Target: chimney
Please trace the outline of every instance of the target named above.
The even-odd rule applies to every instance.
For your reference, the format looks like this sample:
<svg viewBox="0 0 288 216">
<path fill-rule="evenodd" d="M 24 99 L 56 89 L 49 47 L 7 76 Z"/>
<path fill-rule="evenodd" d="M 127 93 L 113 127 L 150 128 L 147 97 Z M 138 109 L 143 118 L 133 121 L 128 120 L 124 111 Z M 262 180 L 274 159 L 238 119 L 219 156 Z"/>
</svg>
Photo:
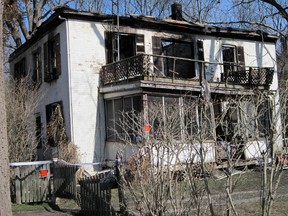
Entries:
<svg viewBox="0 0 288 216">
<path fill-rule="evenodd" d="M 182 15 L 182 4 L 175 2 L 175 3 L 171 5 L 172 13 L 172 19 L 177 20 L 183 20 Z"/>
</svg>

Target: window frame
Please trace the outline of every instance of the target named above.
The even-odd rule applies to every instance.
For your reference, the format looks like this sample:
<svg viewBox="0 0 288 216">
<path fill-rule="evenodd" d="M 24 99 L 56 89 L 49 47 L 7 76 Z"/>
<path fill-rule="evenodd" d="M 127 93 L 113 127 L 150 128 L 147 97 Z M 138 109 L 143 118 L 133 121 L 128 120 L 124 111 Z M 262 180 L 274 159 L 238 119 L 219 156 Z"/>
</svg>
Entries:
<svg viewBox="0 0 288 216">
<path fill-rule="evenodd" d="M 42 82 L 42 62 L 41 47 L 39 47 L 32 53 L 33 69 L 32 79 L 35 84 L 41 84 Z"/>
<path fill-rule="evenodd" d="M 55 36 L 44 43 L 44 82 L 50 82 L 58 79 L 61 74 L 61 50 L 60 35 L 59 33 L 55 35 Z"/>
<path fill-rule="evenodd" d="M 18 80 L 23 78 L 27 76 L 26 60 L 26 59 L 24 56 L 23 58 L 14 64 L 14 72 L 13 76 L 15 80 Z"/>
</svg>

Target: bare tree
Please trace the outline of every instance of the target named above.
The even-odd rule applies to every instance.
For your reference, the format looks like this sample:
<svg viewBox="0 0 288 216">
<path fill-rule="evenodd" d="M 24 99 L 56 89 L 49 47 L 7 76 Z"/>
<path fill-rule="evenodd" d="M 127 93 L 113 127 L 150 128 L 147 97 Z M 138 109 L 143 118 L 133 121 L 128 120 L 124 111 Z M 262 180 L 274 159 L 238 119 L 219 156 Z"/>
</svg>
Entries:
<svg viewBox="0 0 288 216">
<path fill-rule="evenodd" d="M 26 1 L 15 0 L 10 1 L 5 1 L 4 21 L 4 25 L 7 35 L 6 41 L 9 43 L 10 47 L 15 48 L 19 47 L 25 41 L 30 39 L 37 30 L 37 29 L 47 17 L 49 17 L 55 9 L 69 4 L 73 0 L 69 0 L 61 1 L 63 0 L 52 1 L 48 1 L 44 0 L 36 1 L 37 0 L 32 1 L 24 0 Z M 13 40 L 14 43 L 10 43 L 10 35 Z"/>
<path fill-rule="evenodd" d="M 37 153 L 36 149 L 39 142 L 40 137 L 36 137 L 36 111 L 38 107 L 43 96 L 38 90 L 38 84 L 34 85 L 27 77 L 20 80 L 14 80 L 14 78 L 6 79 L 6 98 L 7 116 L 9 151 L 9 158 L 10 162 L 32 161 L 37 159 Z"/>
<path fill-rule="evenodd" d="M 125 176 L 124 187 L 130 192 L 125 194 L 127 201 L 135 203 L 135 209 L 127 208 L 132 211 L 137 211 L 142 215 L 160 215 L 171 214 L 175 215 L 192 214 L 200 215 L 206 212 L 208 206 L 210 214 L 214 215 L 214 209 L 207 179 L 213 168 L 205 163 L 212 156 L 211 151 L 214 142 L 212 133 L 211 112 L 206 108 L 200 108 L 202 103 L 199 99 L 186 100 L 181 106 L 178 101 L 170 101 L 164 104 L 160 101 L 149 102 L 149 113 L 145 113 L 134 110 L 130 111 L 123 111 L 116 121 L 118 130 L 114 131 L 117 135 L 118 139 L 122 141 L 124 147 L 131 148 L 135 150 L 125 166 L 126 170 L 122 170 L 122 175 Z M 203 119 L 199 122 L 199 115 Z M 210 139 L 210 143 L 206 141 Z"/>
<path fill-rule="evenodd" d="M 0 203 L 0 215 L 7 216 L 11 216 L 12 214 L 11 208 L 10 189 L 10 175 L 8 161 L 8 146 L 7 131 L 6 114 L 5 99 L 5 95 L 3 62 L 3 27 L 1 24 L 0 31 L 0 58 L 1 62 L 0 67 L 0 123 L 1 121 L 0 130 L 0 176 L 1 180 L 0 185 L 0 196 L 2 199 Z M 4 2 L 2 0 L 0 3 L 0 23 L 3 23 L 3 6 Z"/>
</svg>

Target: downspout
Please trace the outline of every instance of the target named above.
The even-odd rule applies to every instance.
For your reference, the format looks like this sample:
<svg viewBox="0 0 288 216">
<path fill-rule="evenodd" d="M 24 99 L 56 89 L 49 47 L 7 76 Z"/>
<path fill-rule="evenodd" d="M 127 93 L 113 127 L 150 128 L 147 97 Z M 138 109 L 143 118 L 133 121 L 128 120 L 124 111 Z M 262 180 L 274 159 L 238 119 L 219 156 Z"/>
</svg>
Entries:
<svg viewBox="0 0 288 216">
<path fill-rule="evenodd" d="M 74 128 L 73 111 L 72 94 L 71 79 L 71 71 L 70 62 L 71 64 L 70 57 L 70 44 L 69 27 L 69 23 L 68 18 L 61 17 L 61 15 L 60 15 L 57 17 L 61 20 L 64 20 L 66 23 L 65 28 L 66 26 L 66 32 L 67 50 L 67 69 L 68 75 L 69 95 L 70 114 L 70 119 L 71 137 L 71 141 L 74 142 Z"/>
</svg>

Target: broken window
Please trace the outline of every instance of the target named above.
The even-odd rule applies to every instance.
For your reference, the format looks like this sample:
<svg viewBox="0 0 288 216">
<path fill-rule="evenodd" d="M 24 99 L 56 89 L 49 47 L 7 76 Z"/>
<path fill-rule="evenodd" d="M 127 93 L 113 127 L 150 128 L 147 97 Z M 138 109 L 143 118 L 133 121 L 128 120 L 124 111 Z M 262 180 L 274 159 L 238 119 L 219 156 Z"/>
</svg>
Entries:
<svg viewBox="0 0 288 216">
<path fill-rule="evenodd" d="M 195 67 L 195 62 L 188 60 L 190 59 L 194 59 L 194 42 L 189 42 L 174 40 L 170 40 L 164 39 L 157 37 L 152 37 L 153 49 L 153 53 L 155 56 L 153 57 L 154 71 L 155 75 L 160 76 L 165 76 L 179 78 L 192 78 L 196 76 Z M 165 56 L 171 56 L 170 57 L 165 58 Z"/>
<path fill-rule="evenodd" d="M 54 137 L 55 137 L 54 131 L 56 133 L 61 133 L 60 129 L 61 130 L 64 128 L 60 128 L 57 131 L 57 128 L 62 126 L 57 123 L 57 125 L 54 125 L 53 119 L 52 117 L 57 115 L 57 118 L 58 117 L 64 118 L 63 111 L 63 106 L 62 101 L 57 101 L 59 102 L 56 102 L 46 105 L 46 115 L 47 133 L 47 142 L 50 146 L 54 147 L 57 146 L 57 142 L 56 144 Z M 59 107 L 61 116 L 58 115 L 55 112 L 57 107 Z M 51 121 L 53 122 L 51 125 Z M 54 113 L 56 114 L 54 115 L 53 115 Z M 56 120 L 59 121 L 59 119 Z M 56 138 L 61 138 L 59 137 L 58 137 Z M 56 127 L 56 132 L 55 130 Z"/>
<path fill-rule="evenodd" d="M 34 52 L 33 53 L 33 70 L 32 79 L 34 83 L 41 83 L 42 81 L 42 70 L 41 65 L 42 67 L 41 56 L 41 49 L 40 47 Z"/>
<path fill-rule="evenodd" d="M 267 100 L 263 103 L 259 104 L 249 97 L 245 99 L 233 102 L 225 101 L 218 104 L 214 108 L 215 114 L 217 121 L 217 126 L 216 131 L 218 140 L 232 141 L 237 139 L 240 140 L 245 140 L 250 139 L 254 140 L 260 137 L 264 137 L 269 135 L 270 129 L 271 113 L 271 109 Z"/>
<path fill-rule="evenodd" d="M 113 62 L 131 57 L 141 53 L 145 53 L 144 40 L 144 35 L 137 34 L 133 34 L 119 33 L 119 50 L 120 56 L 118 60 L 118 33 L 112 32 L 105 32 L 105 36 L 106 58 L 106 63 L 108 64 Z"/>
<path fill-rule="evenodd" d="M 106 100 L 105 106 L 106 105 L 105 111 L 106 109 L 106 122 L 107 140 L 117 140 L 117 134 L 119 135 L 123 134 L 123 130 L 124 130 L 127 136 L 127 132 L 128 133 L 132 141 L 136 139 L 137 134 L 135 134 L 135 131 L 137 131 L 137 126 L 135 123 L 135 119 L 142 108 L 141 101 L 142 101 L 140 96 L 135 96 L 131 97 L 123 97 L 115 99 L 110 100 Z M 123 125 L 123 121 L 124 117 L 126 122 Z M 126 127 L 129 126 L 129 128 Z"/>
<path fill-rule="evenodd" d="M 236 47 L 236 46 L 223 45 L 225 46 L 222 46 L 223 64 L 224 70 L 224 74 L 228 75 L 231 72 L 239 71 L 237 72 L 245 71 L 245 65 L 244 52 L 244 48 L 240 46 Z"/>
<path fill-rule="evenodd" d="M 44 44 L 44 81 L 46 82 L 50 82 L 54 80 L 58 79 L 61 73 L 61 63 L 60 44 L 60 34 L 58 34 Z"/>
<path fill-rule="evenodd" d="M 243 133 L 243 130 L 240 129 L 247 128 L 248 126 L 249 125 L 244 126 L 241 122 L 241 115 L 243 115 L 243 111 L 241 111 L 242 109 L 246 107 L 245 103 L 241 103 L 241 106 L 233 101 L 224 101 L 220 102 L 220 101 L 216 103 L 215 102 L 214 107 L 216 123 L 216 131 L 217 139 L 221 141 L 226 141 L 230 142 L 245 135 Z"/>
<path fill-rule="evenodd" d="M 27 75 L 26 70 L 26 60 L 27 59 L 23 58 L 21 60 L 14 65 L 14 79 L 19 79 L 23 78 Z"/>
</svg>

